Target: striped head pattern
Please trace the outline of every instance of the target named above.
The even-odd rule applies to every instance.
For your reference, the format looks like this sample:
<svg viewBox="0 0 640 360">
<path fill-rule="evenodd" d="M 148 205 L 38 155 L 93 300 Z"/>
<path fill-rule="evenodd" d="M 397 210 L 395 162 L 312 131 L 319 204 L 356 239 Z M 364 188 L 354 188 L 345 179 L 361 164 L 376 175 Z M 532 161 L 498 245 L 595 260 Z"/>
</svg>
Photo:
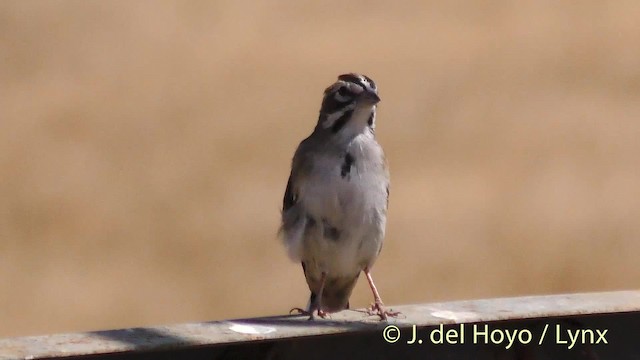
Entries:
<svg viewBox="0 0 640 360">
<path fill-rule="evenodd" d="M 327 129 L 334 134 L 340 132 L 350 120 L 352 120 L 354 113 L 366 116 L 365 120 L 369 128 L 373 131 L 375 128 L 375 115 L 376 105 L 380 100 L 375 82 L 367 76 L 354 73 L 344 74 L 339 76 L 337 81 L 325 90 L 318 123 L 319 128 Z"/>
</svg>

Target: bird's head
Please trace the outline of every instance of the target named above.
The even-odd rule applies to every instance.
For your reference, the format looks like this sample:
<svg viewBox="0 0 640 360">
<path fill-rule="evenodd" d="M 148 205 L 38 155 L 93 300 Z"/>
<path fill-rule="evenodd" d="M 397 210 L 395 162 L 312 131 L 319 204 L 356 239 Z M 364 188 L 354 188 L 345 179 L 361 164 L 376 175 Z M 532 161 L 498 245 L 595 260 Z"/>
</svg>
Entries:
<svg viewBox="0 0 640 360">
<path fill-rule="evenodd" d="M 337 81 L 327 88 L 324 93 L 318 125 L 322 128 L 326 129 L 330 129 L 332 133 L 338 133 L 343 129 L 348 122 L 362 122 L 372 129 L 374 128 L 375 112 L 377 104 L 380 100 L 375 82 L 367 76 L 354 73 L 344 74 L 339 76 Z"/>
</svg>

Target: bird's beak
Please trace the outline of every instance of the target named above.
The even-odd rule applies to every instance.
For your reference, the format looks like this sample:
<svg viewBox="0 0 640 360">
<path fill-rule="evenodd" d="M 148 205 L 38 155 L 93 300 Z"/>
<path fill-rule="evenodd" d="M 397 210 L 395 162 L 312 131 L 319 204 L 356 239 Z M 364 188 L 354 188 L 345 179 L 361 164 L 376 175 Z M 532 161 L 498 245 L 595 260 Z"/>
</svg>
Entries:
<svg viewBox="0 0 640 360">
<path fill-rule="evenodd" d="M 380 97 L 374 92 L 365 90 L 365 91 L 361 93 L 359 97 L 361 101 L 364 101 L 372 104 L 376 104 L 381 101 Z"/>
</svg>

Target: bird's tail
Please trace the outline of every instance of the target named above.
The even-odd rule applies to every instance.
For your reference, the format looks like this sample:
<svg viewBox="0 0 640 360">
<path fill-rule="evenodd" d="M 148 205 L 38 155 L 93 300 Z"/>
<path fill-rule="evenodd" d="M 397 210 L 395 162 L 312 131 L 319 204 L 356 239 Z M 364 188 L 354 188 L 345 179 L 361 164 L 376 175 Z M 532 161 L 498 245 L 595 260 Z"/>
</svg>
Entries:
<svg viewBox="0 0 640 360">
<path fill-rule="evenodd" d="M 322 298 L 320 302 L 320 309 L 327 312 L 335 312 L 350 308 L 349 307 L 349 299 L 352 292 L 359 277 L 359 273 L 353 277 L 337 277 L 333 278 L 329 276 L 326 278 L 324 288 L 322 292 Z M 309 302 L 306 310 L 311 311 L 317 300 L 317 296 L 316 289 L 312 289 L 311 292 Z"/>
</svg>

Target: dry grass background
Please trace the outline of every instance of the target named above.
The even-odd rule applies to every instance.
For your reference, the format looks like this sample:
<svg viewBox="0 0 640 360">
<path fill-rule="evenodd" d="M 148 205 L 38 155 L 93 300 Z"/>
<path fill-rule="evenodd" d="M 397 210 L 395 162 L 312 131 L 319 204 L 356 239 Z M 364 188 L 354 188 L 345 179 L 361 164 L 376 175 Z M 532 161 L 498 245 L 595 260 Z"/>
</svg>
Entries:
<svg viewBox="0 0 640 360">
<path fill-rule="evenodd" d="M 387 242 L 373 272 L 387 304 L 491 297 L 638 288 L 640 274 L 640 26 L 638 1 L 409 1 L 405 2 L 81 1 L 14 1 L 0 1 L 0 336 L 9 336 L 278 314 L 306 303 L 307 291 L 299 265 L 289 262 L 276 238 L 281 198 L 294 146 L 314 127 L 323 89 L 341 73 L 358 70 L 376 79 L 383 99 L 379 109 L 378 135 L 387 152 L 393 173 Z M 357 287 L 351 304 L 364 307 L 371 299 L 364 280 Z"/>
</svg>

